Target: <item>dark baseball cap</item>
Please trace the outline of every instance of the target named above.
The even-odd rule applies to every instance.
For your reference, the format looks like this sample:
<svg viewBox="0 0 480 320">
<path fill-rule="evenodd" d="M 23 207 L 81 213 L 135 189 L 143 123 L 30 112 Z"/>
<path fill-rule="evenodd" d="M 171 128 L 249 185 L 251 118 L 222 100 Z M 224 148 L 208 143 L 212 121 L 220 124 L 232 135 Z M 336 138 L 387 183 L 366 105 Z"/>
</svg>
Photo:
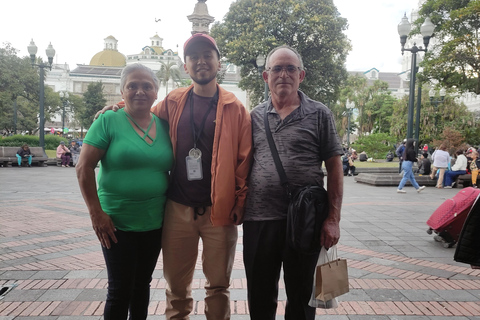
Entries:
<svg viewBox="0 0 480 320">
<path fill-rule="evenodd" d="M 218 55 L 218 57 L 220 57 L 220 53 L 215 40 L 210 36 L 206 34 L 202 33 L 197 33 L 193 35 L 185 42 L 183 50 L 184 52 L 184 58 L 186 61 L 186 56 L 189 49 L 194 45 L 201 42 L 207 43 L 215 49 Z"/>
</svg>

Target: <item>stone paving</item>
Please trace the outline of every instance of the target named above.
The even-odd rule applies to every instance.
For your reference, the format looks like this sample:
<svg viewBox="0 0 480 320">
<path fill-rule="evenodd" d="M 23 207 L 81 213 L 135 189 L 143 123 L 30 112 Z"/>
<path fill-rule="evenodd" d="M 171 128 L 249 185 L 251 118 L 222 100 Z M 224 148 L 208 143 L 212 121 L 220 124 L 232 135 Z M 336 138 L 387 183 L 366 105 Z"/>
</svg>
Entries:
<svg viewBox="0 0 480 320">
<path fill-rule="evenodd" d="M 441 190 L 429 187 L 419 194 L 411 187 L 406 187 L 407 194 L 396 194 L 396 187 L 376 187 L 354 182 L 353 177 L 345 177 L 345 191 L 341 225 L 342 231 L 338 255 L 348 259 L 351 292 L 339 298 L 339 308 L 329 310 L 317 309 L 317 319 L 346 320 L 365 320 L 446 319 L 457 320 L 480 319 L 480 271 L 453 261 L 454 249 L 446 249 L 426 233 L 426 221 L 431 214 L 445 199 L 452 197 L 459 189 Z M 12 289 L 0 301 L 0 320 L 21 319 L 96 320 L 101 318 L 106 290 L 106 273 L 100 247 L 91 227 L 89 217 L 78 187 L 74 169 L 57 167 L 35 167 L 29 168 L 7 167 L 0 170 L 0 286 Z M 232 279 L 231 294 L 232 320 L 249 319 L 246 298 L 246 283 L 242 257 L 242 230 L 240 226 L 239 238 Z M 165 281 L 162 274 L 162 262 L 160 258 L 153 279 L 149 319 L 164 319 L 165 301 Z M 204 279 L 199 261 L 197 262 L 194 285 L 195 312 L 190 319 L 204 319 Z M 284 319 L 285 293 L 281 282 L 277 319 Z"/>
</svg>

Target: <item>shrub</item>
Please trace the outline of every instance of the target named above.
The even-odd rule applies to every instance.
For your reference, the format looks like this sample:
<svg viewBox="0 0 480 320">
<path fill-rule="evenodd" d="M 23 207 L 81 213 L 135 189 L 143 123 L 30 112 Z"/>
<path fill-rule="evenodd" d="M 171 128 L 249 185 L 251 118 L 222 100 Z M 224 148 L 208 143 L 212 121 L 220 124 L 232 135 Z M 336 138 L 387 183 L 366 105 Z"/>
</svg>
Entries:
<svg viewBox="0 0 480 320">
<path fill-rule="evenodd" d="M 39 137 L 32 135 L 15 135 L 13 136 L 5 137 L 0 140 L 0 146 L 16 147 L 20 147 L 24 144 L 27 144 L 32 147 L 39 147 Z M 68 139 L 55 135 L 45 135 L 45 150 L 56 150 L 57 146 L 59 145 L 60 141 L 64 141 L 68 144 Z"/>
<path fill-rule="evenodd" d="M 385 133 L 377 133 L 366 136 L 362 136 L 351 146 L 356 150 L 358 154 L 363 151 L 367 152 L 368 157 L 371 157 L 375 159 L 385 159 L 388 152 L 394 149 L 395 138 L 392 137 Z"/>
</svg>

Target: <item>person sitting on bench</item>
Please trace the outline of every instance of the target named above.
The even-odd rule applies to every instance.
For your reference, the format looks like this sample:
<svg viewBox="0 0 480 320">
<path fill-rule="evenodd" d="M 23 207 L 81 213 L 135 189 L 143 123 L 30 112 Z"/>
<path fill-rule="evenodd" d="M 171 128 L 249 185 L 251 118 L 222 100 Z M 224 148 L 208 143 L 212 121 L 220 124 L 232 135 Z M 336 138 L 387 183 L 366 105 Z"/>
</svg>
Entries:
<svg viewBox="0 0 480 320">
<path fill-rule="evenodd" d="M 25 157 L 28 161 L 28 167 L 31 167 L 32 161 L 32 155 L 28 145 L 26 144 L 24 144 L 17 152 L 16 156 L 18 161 L 18 166 L 21 167 L 22 165 L 22 161 Z"/>
</svg>

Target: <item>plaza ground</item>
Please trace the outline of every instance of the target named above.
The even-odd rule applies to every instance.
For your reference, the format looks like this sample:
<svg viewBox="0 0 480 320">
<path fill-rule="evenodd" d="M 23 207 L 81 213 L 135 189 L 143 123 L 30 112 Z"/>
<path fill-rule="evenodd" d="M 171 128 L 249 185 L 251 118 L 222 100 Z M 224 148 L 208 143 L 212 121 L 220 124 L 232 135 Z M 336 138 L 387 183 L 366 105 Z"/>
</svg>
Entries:
<svg viewBox="0 0 480 320">
<path fill-rule="evenodd" d="M 459 189 L 437 189 L 428 187 L 420 195 L 411 187 L 405 187 L 407 194 L 396 194 L 396 187 L 377 187 L 354 182 L 353 177 L 345 177 L 345 188 L 342 214 L 339 256 L 348 260 L 350 283 L 350 292 L 339 298 L 339 308 L 329 310 L 317 309 L 317 319 L 346 320 L 438 320 L 442 319 L 457 320 L 480 319 L 480 270 L 473 270 L 467 265 L 453 262 L 454 249 L 446 249 L 426 233 L 426 221 L 431 214 L 445 199 L 453 197 Z M 74 169 L 49 166 L 27 168 L 9 167 L 0 169 L 0 287 L 15 287 L 0 300 L 0 320 L 23 319 L 100 320 L 106 292 L 106 272 L 99 244 L 91 227 L 89 216 L 79 190 Z M 232 320 L 249 319 L 246 298 L 246 283 L 242 257 L 242 228 L 239 226 L 239 238 L 232 276 L 231 295 Z M 162 259 L 160 259 L 153 277 L 149 319 L 164 319 L 165 301 L 165 281 L 162 274 Z M 204 280 L 200 259 L 197 263 L 193 288 L 195 308 L 191 320 L 204 319 Z M 281 282 L 277 319 L 283 319 L 285 303 L 285 291 Z"/>
</svg>

